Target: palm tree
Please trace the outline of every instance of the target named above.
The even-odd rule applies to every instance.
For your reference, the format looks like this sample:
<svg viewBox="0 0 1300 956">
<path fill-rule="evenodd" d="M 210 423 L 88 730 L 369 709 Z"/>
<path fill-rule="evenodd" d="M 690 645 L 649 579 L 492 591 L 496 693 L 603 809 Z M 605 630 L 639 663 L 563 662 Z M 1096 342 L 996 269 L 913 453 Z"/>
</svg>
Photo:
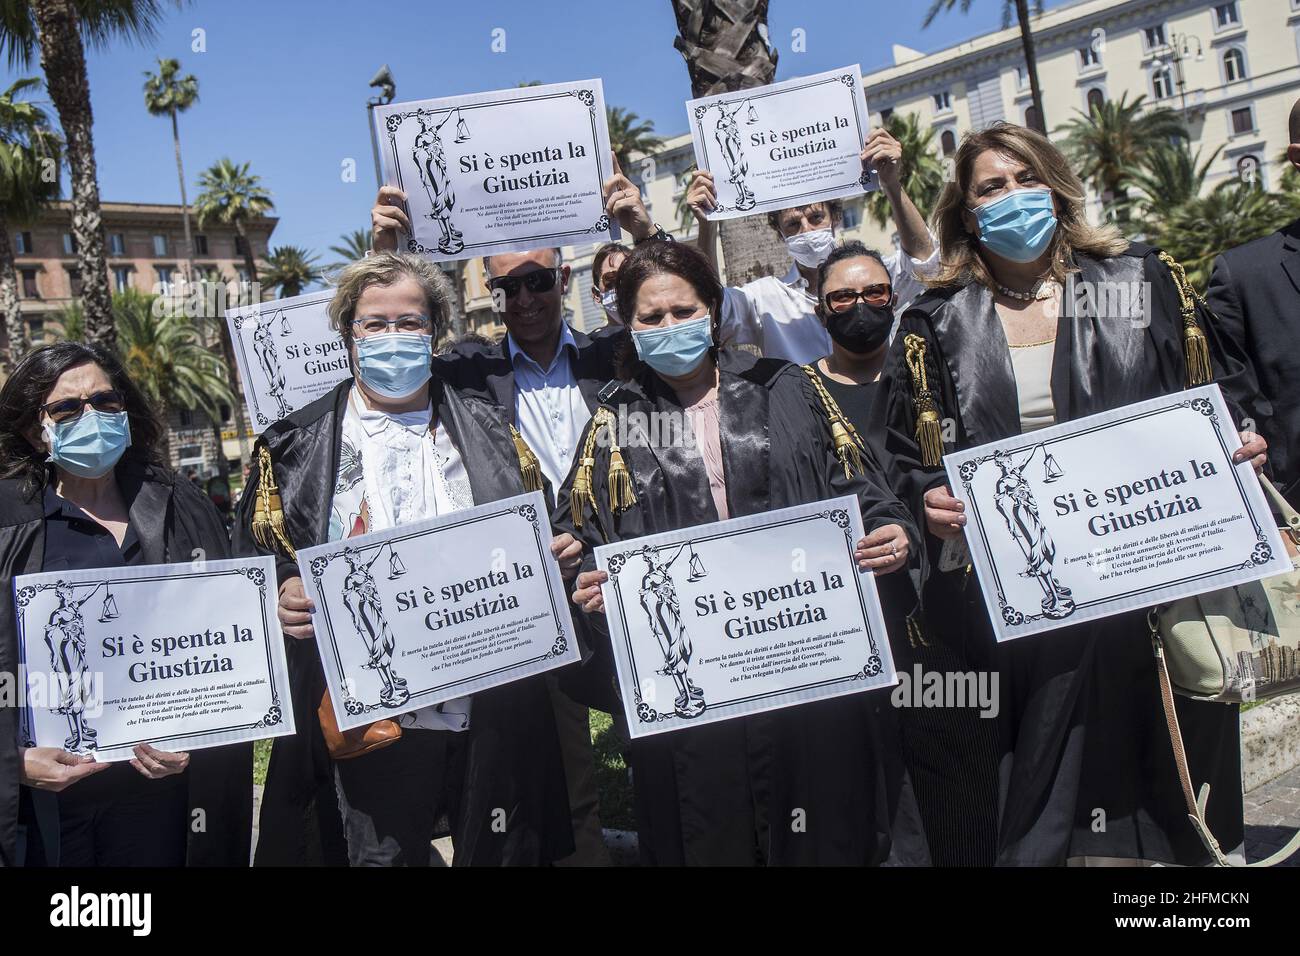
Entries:
<svg viewBox="0 0 1300 956">
<path fill-rule="evenodd" d="M 324 267 L 326 271 L 337 271 L 365 256 L 372 246 L 372 229 L 358 229 L 340 237 L 340 243 L 329 246 L 329 251 L 338 257 L 338 261 L 333 262 Z"/>
<path fill-rule="evenodd" d="M 1134 204 L 1145 219 L 1164 219 L 1177 207 L 1199 196 L 1203 189 L 1210 168 L 1224 147 L 1218 147 L 1202 164 L 1200 147 L 1194 156 L 1185 142 L 1163 143 L 1147 155 L 1141 167 L 1132 173 L 1131 185 L 1139 193 L 1134 199 Z"/>
<path fill-rule="evenodd" d="M 322 274 L 316 264 L 317 258 L 301 247 L 289 245 L 276 247 L 268 254 L 266 267 L 262 272 L 260 278 L 264 288 L 271 290 L 279 290 L 281 298 L 299 295 L 304 287 L 318 281 Z"/>
<path fill-rule="evenodd" d="M 625 173 L 631 166 L 631 154 L 636 153 L 648 155 L 658 150 L 664 142 L 662 137 L 654 135 L 654 123 L 650 120 L 641 120 L 637 114 L 618 107 L 607 106 L 607 119 L 611 149 Z"/>
<path fill-rule="evenodd" d="M 234 227 L 241 240 L 246 272 L 251 291 L 257 289 L 258 271 L 247 226 L 250 221 L 271 211 L 274 207 L 269 193 L 261 185 L 260 178 L 249 173 L 249 163 L 235 164 L 228 158 L 222 158 L 200 176 L 199 183 L 201 190 L 195 201 L 195 212 L 201 229 L 209 220 Z M 234 407 L 241 459 L 247 462 L 249 450 L 244 402 L 236 401 Z M 218 322 L 218 333 L 227 367 L 234 371 L 236 364 L 228 327 L 225 322 Z"/>
<path fill-rule="evenodd" d="M 1040 132 L 1046 132 L 1046 122 L 1037 70 L 1036 54 L 1030 26 L 1031 10 L 1029 0 L 1003 0 L 1002 19 L 1002 29 L 1011 27 L 1013 11 L 1019 26 L 1022 46 L 1030 85 L 1033 109 L 1037 118 L 1037 127 Z M 932 0 L 922 25 L 923 29 L 928 27 L 941 12 L 950 11 L 958 5 L 961 13 L 967 14 L 974 0 Z M 1032 7 L 1032 16 L 1037 17 L 1043 14 L 1043 0 L 1034 0 Z"/>
<path fill-rule="evenodd" d="M 198 410 L 204 413 L 212 424 L 217 443 L 219 461 L 224 464 L 225 456 L 220 451 L 221 406 L 238 404 L 229 384 L 229 367 L 206 347 L 195 323 L 177 310 L 153 308 L 156 297 L 134 290 L 113 295 L 114 312 L 120 351 L 126 370 L 133 380 L 154 403 L 164 424 L 168 424 L 172 410 Z M 164 461 L 170 461 L 169 433 L 164 429 Z"/>
<path fill-rule="evenodd" d="M 923 216 L 929 216 L 945 183 L 945 166 L 934 147 L 934 128 L 922 128 L 919 114 L 914 112 L 903 115 L 893 113 L 885 124 L 888 132 L 899 141 L 901 148 L 901 179 L 903 190 L 912 200 Z M 888 199 L 881 190 L 877 190 L 867 196 L 867 211 L 881 228 L 886 227 L 893 215 Z"/>
<path fill-rule="evenodd" d="M 672 0 L 678 29 L 673 45 L 685 58 L 694 98 L 770 84 L 775 76 L 778 51 L 767 43 L 768 0 Z M 762 215 L 725 220 L 720 225 L 720 240 L 729 283 L 738 285 L 764 275 L 781 275 L 789 266 L 789 253 Z"/>
<path fill-rule="evenodd" d="M 19 98 L 42 85 L 37 77 L 17 79 L 0 97 L 0 310 L 4 316 L 7 345 L 0 362 L 0 369 L 7 373 L 27 351 L 29 344 L 18 292 L 18 279 L 10 236 L 10 225 L 29 223 L 44 203 L 59 196 L 58 172 L 62 142 L 50 127 L 47 115 L 37 104 Z"/>
<path fill-rule="evenodd" d="M 143 88 L 146 108 L 152 116 L 169 116 L 171 121 L 182 208 L 184 237 L 184 274 L 187 283 L 190 279 L 192 268 L 193 245 L 178 128 L 178 114 L 189 109 L 198 100 L 198 80 L 191 74 L 179 77 L 180 65 L 177 59 L 166 59 L 158 58 L 159 69 L 157 73 L 145 72 L 146 80 Z"/>
<path fill-rule="evenodd" d="M 1128 219 L 1127 185 L 1153 152 L 1165 144 L 1188 138 L 1187 127 L 1178 113 L 1165 107 L 1144 110 L 1145 95 L 1139 95 L 1130 103 L 1125 92 L 1118 101 L 1109 100 L 1093 106 L 1088 114 L 1075 110 L 1079 115 L 1054 130 L 1066 134 L 1061 147 L 1082 179 L 1090 182 L 1094 189 L 1112 209 L 1117 220 L 1123 225 Z"/>
<path fill-rule="evenodd" d="M 0 47 L 12 68 L 28 68 L 37 47 L 51 99 L 59 116 L 71 174 L 72 230 L 77 246 L 89 338 L 111 348 L 114 344 L 114 328 L 92 132 L 93 119 L 85 57 L 85 41 L 93 47 L 102 47 L 115 37 L 130 40 L 153 39 L 165 4 L 159 0 L 8 0 L 0 4 Z"/>
</svg>

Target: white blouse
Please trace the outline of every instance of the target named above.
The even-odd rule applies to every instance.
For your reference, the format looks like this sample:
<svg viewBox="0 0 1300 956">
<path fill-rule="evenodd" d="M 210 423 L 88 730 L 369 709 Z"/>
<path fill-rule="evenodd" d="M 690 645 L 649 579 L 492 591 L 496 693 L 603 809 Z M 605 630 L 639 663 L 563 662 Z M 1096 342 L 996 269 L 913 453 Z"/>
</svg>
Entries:
<svg viewBox="0 0 1300 956">
<path fill-rule="evenodd" d="M 1051 373 L 1055 348 L 1055 339 L 1044 342 L 1010 347 L 1012 367 L 1016 383 L 1022 433 L 1027 433 L 1055 424 L 1055 411 L 1051 388 Z"/>
</svg>

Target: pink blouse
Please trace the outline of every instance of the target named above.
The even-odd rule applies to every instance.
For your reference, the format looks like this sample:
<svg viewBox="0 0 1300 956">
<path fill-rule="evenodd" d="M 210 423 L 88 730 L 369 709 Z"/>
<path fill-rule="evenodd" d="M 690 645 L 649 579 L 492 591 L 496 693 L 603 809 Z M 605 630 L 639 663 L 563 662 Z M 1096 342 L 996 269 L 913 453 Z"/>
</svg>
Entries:
<svg viewBox="0 0 1300 956">
<path fill-rule="evenodd" d="M 726 494 L 726 485 L 720 441 L 720 412 L 716 395 L 684 409 L 698 448 L 702 456 L 711 492 L 720 521 L 729 518 Z"/>
</svg>

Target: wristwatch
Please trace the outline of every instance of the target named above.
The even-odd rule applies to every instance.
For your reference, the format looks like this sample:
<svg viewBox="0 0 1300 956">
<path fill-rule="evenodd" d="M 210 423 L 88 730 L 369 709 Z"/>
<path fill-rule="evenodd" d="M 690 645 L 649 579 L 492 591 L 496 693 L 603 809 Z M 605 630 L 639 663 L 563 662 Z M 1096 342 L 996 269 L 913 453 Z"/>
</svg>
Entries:
<svg viewBox="0 0 1300 956">
<path fill-rule="evenodd" d="M 657 241 L 674 242 L 673 236 L 656 223 L 654 223 L 656 231 L 640 239 L 634 240 L 634 245 L 639 245 L 644 242 Z"/>
</svg>

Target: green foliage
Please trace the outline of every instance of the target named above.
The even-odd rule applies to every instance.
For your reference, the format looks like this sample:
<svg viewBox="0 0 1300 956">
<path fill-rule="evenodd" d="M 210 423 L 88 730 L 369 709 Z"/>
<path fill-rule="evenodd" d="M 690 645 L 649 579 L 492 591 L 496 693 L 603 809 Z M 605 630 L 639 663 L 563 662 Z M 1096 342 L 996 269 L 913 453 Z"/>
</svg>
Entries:
<svg viewBox="0 0 1300 956">
<path fill-rule="evenodd" d="M 372 229 L 359 229 L 341 236 L 339 244 L 329 246 L 329 251 L 338 257 L 338 261 L 332 262 L 324 267 L 327 271 L 334 271 L 339 270 L 364 257 L 372 244 Z"/>
<path fill-rule="evenodd" d="M 640 119 L 637 114 L 618 107 L 607 106 L 607 118 L 611 148 L 625 174 L 630 170 L 632 153 L 651 154 L 658 150 L 664 142 L 663 138 L 655 135 L 653 121 Z"/>
<path fill-rule="evenodd" d="M 253 218 L 269 213 L 274 207 L 269 193 L 261 184 L 260 177 L 249 173 L 250 163 L 237 164 L 228 158 L 223 158 L 202 173 L 199 180 L 200 192 L 194 203 L 194 209 L 201 229 L 210 221 L 229 226 L 246 223 Z"/>
<path fill-rule="evenodd" d="M 93 49 L 103 49 L 114 39 L 143 42 L 153 40 L 168 7 L 181 7 L 181 0 L 73 0 L 83 42 Z M 39 42 L 31 0 L 0 0 L 0 55 L 4 56 L 11 69 L 29 68 Z"/>
<path fill-rule="evenodd" d="M 1180 205 L 1198 196 L 1203 190 L 1210 167 L 1222 152 L 1222 147 L 1218 148 L 1202 163 L 1200 149 L 1193 155 L 1186 143 L 1179 141 L 1175 143 L 1164 143 L 1149 152 L 1144 164 L 1131 173 L 1131 184 L 1139 193 L 1132 199 L 1138 211 L 1145 217 L 1164 218 Z"/>
<path fill-rule="evenodd" d="M 902 114 L 893 113 L 885 125 L 886 130 L 899 141 L 901 148 L 901 181 L 903 189 L 924 217 L 930 216 L 945 182 L 945 164 L 934 144 L 935 132 L 933 128 L 921 126 L 919 113 Z M 882 229 L 890 222 L 892 214 L 888 199 L 881 190 L 868 195 L 866 202 L 867 212 Z"/>
<path fill-rule="evenodd" d="M 143 87 L 146 107 L 151 115 L 158 116 L 184 112 L 198 100 L 198 80 L 191 74 L 179 76 L 180 62 L 175 58 L 166 59 L 158 58 L 159 69 L 157 73 L 145 72 L 146 81 Z"/>
<path fill-rule="evenodd" d="M 266 267 L 260 272 L 260 280 L 263 287 L 269 291 L 279 290 L 281 297 L 297 296 L 305 287 L 319 280 L 323 274 L 317 264 L 317 258 L 301 247 L 291 246 L 278 246 L 271 250 L 266 259 Z"/>
<path fill-rule="evenodd" d="M 23 97 L 41 88 L 41 81 L 36 77 L 16 79 L 0 96 L 0 216 L 14 223 L 25 223 L 34 218 L 41 205 L 59 196 L 58 168 L 61 162 L 62 140 L 51 128 L 49 117 L 40 106 Z M 53 177 L 43 175 L 52 162 Z"/>
</svg>

